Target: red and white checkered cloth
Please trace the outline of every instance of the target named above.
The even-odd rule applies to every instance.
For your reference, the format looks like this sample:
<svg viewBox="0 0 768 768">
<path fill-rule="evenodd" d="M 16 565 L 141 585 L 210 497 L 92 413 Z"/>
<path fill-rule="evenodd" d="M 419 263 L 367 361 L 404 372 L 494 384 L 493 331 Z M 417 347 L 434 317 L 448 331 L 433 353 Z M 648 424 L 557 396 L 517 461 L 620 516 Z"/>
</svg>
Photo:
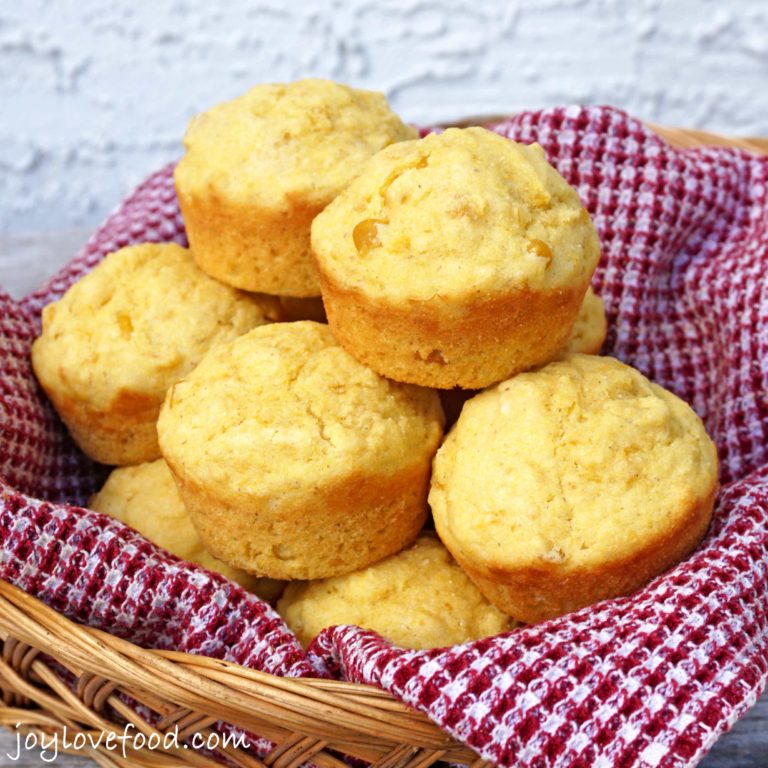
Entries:
<svg viewBox="0 0 768 768">
<path fill-rule="evenodd" d="M 561 618 L 501 636 L 442 650 L 416 651 L 397 649 L 370 632 L 347 626 L 324 631 L 306 655 L 271 608 L 215 574 L 177 561 L 116 521 L 62 502 L 83 504 L 105 474 L 74 448 L 34 381 L 27 356 L 38 327 L 40 310 L 110 251 L 132 242 L 185 240 L 169 166 L 147 180 L 106 222 L 76 259 L 42 289 L 19 303 L 0 296 L 0 475 L 2 483 L 0 575 L 73 619 L 117 633 L 145 647 L 169 648 L 221 657 L 281 675 L 332 675 L 380 686 L 422 711 L 489 760 L 508 767 L 693 766 L 713 743 L 760 695 L 768 675 L 768 279 L 768 160 L 729 149 L 675 151 L 621 111 L 605 108 L 570 108 L 523 114 L 492 126 L 499 133 L 524 142 L 538 141 L 565 178 L 578 189 L 599 230 L 603 255 L 593 284 L 605 301 L 610 325 L 605 351 L 631 364 L 690 403 L 704 419 L 721 455 L 723 484 L 711 532 L 693 556 L 630 597 L 607 601 Z"/>
</svg>

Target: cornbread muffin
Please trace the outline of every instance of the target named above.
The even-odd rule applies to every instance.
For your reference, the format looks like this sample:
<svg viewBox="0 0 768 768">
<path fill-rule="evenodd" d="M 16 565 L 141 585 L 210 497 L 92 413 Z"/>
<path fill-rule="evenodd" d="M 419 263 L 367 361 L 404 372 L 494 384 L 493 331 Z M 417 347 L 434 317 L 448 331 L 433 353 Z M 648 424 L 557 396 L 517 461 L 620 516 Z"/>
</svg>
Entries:
<svg viewBox="0 0 768 768">
<path fill-rule="evenodd" d="M 310 254 L 310 226 L 313 218 L 356 176 L 362 164 L 377 151 L 397 141 L 415 138 L 418 131 L 403 124 L 388 106 L 383 94 L 357 90 L 325 80 L 308 79 L 289 84 L 259 85 L 235 100 L 223 103 L 192 119 L 185 138 L 186 154 L 175 171 L 176 188 L 190 244 L 199 266 L 214 277 L 237 288 L 295 297 L 320 296 L 320 289 Z"/>
<path fill-rule="evenodd" d="M 279 309 L 275 300 L 257 299 L 213 281 L 196 266 L 187 250 L 175 244 L 142 244 L 109 254 L 96 268 L 70 288 L 60 300 L 45 307 L 42 317 L 42 334 L 32 345 L 32 364 L 39 381 L 80 448 L 94 460 L 107 464 L 128 465 L 152 460 L 160 457 L 155 425 L 166 390 L 175 381 L 188 373 L 211 347 L 234 338 L 263 323 Z"/>
<path fill-rule="evenodd" d="M 547 162 L 540 146 L 523 146 L 481 128 L 453 129 L 419 140 L 394 144 L 375 155 L 358 178 L 313 221 L 312 248 L 317 262 L 328 321 L 340 344 L 364 364 L 395 380 L 440 388 L 481 388 L 556 357 L 569 336 L 600 253 L 595 229 L 577 194 Z"/>
<path fill-rule="evenodd" d="M 272 600 L 277 599 L 285 584 L 269 579 L 259 579 L 226 564 L 210 555 L 205 549 L 190 520 L 166 463 L 160 459 L 153 462 L 113 470 L 102 489 L 89 502 L 90 508 L 115 518 L 135 529 L 149 540 L 180 558 L 219 573 L 265 599 Z"/>
<path fill-rule="evenodd" d="M 306 321 L 265 326 L 211 352 L 189 376 L 170 389 L 158 422 L 159 443 L 206 548 L 220 559 L 252 573 L 282 579 L 313 579 L 357 570 L 412 543 L 424 522 L 431 461 L 442 436 L 443 415 L 436 392 L 388 381 L 357 362 L 337 344 L 327 325 Z"/>
<path fill-rule="evenodd" d="M 461 416 L 436 456 L 429 499 L 437 530 L 443 542 L 488 599 L 506 613 L 525 623 L 535 623 L 609 597 L 630 593 L 690 553 L 704 536 L 710 521 L 717 484 L 718 467 L 716 450 L 697 415 L 681 400 L 615 359 L 573 354 L 533 372 L 523 373 L 478 395 L 465 405 Z"/>
<path fill-rule="evenodd" d="M 279 612 L 305 648 L 324 627 L 342 624 L 350 624 L 373 630 L 398 646 L 422 649 L 447 646 L 498 634 L 514 628 L 514 622 L 488 602 L 436 538 L 423 533 L 411 547 L 363 569 L 329 579 L 289 584 L 277 607 Z"/>
<path fill-rule="evenodd" d="M 584 297 L 575 323 L 570 336 L 564 348 L 564 352 L 571 353 L 598 354 L 605 339 L 607 331 L 607 323 L 603 300 L 594 293 L 590 286 Z"/>
</svg>

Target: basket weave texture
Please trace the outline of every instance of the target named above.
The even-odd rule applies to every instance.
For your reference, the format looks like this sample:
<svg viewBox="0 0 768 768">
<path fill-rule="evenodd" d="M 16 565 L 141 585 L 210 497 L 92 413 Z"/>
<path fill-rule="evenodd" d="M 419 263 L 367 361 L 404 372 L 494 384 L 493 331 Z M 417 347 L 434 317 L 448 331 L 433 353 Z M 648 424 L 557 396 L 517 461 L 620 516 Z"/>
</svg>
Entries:
<svg viewBox="0 0 768 768">
<path fill-rule="evenodd" d="M 768 159 L 742 150 L 767 151 L 765 143 L 647 127 L 610 108 L 566 108 L 494 120 L 491 129 L 517 140 L 539 142 L 565 178 L 577 188 L 599 231 L 603 255 L 593 285 L 605 301 L 610 326 L 605 351 L 633 365 L 694 405 L 719 447 L 722 487 L 711 532 L 693 556 L 630 597 L 612 600 L 534 627 L 453 648 L 418 651 L 397 649 L 373 633 L 352 627 L 326 629 L 305 654 L 272 608 L 223 578 L 173 558 L 118 522 L 80 507 L 105 477 L 72 444 L 33 379 L 27 354 L 39 327 L 40 310 L 112 250 L 135 242 L 185 240 L 169 166 L 149 178 L 111 216 L 74 260 L 42 289 L 18 303 L 0 295 L 0 578 L 0 638 L 4 643 L 0 672 L 5 704 L 0 722 L 46 731 L 121 732 L 126 720 L 147 735 L 177 728 L 182 739 L 195 733 L 253 733 L 250 750 L 226 748 L 216 755 L 182 748 L 122 753 L 103 746 L 84 750 L 103 765 L 217 765 L 222 757 L 236 765 L 293 768 L 308 760 L 320 766 L 340 766 L 343 754 L 391 768 L 420 768 L 439 760 L 472 764 L 484 759 L 503 766 L 694 766 L 712 744 L 758 697 L 768 677 L 768 195 Z M 697 149 L 672 148 L 656 134 Z"/>
</svg>

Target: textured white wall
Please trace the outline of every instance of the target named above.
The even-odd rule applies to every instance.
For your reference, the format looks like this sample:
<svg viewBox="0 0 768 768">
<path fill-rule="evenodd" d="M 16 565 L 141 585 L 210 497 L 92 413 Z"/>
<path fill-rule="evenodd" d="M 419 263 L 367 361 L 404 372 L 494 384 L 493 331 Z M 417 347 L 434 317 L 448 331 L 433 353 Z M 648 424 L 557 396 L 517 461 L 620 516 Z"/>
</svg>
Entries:
<svg viewBox="0 0 768 768">
<path fill-rule="evenodd" d="M 180 141 L 189 116 L 220 100 L 235 96 L 254 83 L 318 75 L 385 91 L 398 111 L 408 120 L 423 121 L 568 103 L 613 103 L 647 119 L 738 133 L 768 135 L 768 6 L 767 0 L 539 0 L 508 2 L 489 0 L 334 0 L 188 0 L 1 0 L 0 17 L 0 231 L 31 231 L 95 224 L 144 175 L 180 153 Z"/>
</svg>

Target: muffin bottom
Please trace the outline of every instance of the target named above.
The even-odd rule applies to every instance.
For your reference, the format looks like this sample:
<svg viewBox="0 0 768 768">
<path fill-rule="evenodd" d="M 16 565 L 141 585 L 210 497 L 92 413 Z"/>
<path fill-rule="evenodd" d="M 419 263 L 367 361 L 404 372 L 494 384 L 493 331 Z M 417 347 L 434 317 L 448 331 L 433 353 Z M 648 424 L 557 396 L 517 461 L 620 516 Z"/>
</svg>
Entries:
<svg viewBox="0 0 768 768">
<path fill-rule="evenodd" d="M 49 395 L 58 413 L 73 439 L 83 452 L 95 461 L 108 465 L 125 466 L 143 463 L 160 458 L 161 454 L 158 442 L 156 425 L 162 401 L 145 393 L 121 391 L 115 400 L 106 408 L 101 410 L 62 394 L 50 391 Z"/>
<path fill-rule="evenodd" d="M 471 299 L 459 306 L 437 297 L 424 301 L 412 301 L 407 305 L 398 305 L 367 296 L 355 289 L 341 286 L 326 273 L 321 272 L 320 281 L 329 324 L 337 340 L 354 357 L 378 373 L 398 381 L 441 389 L 456 388 L 479 389 L 556 358 L 569 337 L 580 308 L 588 283 L 570 289 L 547 292 L 519 291 L 496 297 Z"/>
<path fill-rule="evenodd" d="M 426 519 L 429 472 L 429 461 L 421 461 L 390 476 L 351 474 L 331 484 L 314 486 L 309 492 L 293 494 L 289 491 L 277 498 L 241 494 L 204 485 L 185 476 L 182 467 L 169 464 L 191 518 L 207 550 L 220 560 L 254 574 L 279 579 L 315 579 L 338 575 L 364 567 L 402 549 L 415 540 Z"/>
<path fill-rule="evenodd" d="M 514 568 L 496 566 L 491 562 L 480 564 L 465 557 L 459 542 L 452 538 L 450 531 L 436 521 L 438 534 L 455 559 L 488 600 L 503 612 L 526 624 L 533 624 L 547 620 L 609 598 L 630 594 L 673 565 L 683 560 L 696 548 L 708 529 L 717 490 L 717 482 L 706 497 L 687 499 L 687 514 L 680 516 L 678 524 L 627 557 L 601 563 L 590 568 L 566 569 L 556 563 Z"/>
<path fill-rule="evenodd" d="M 205 200 L 187 194 L 179 187 L 178 197 L 193 257 L 200 268 L 210 276 L 229 285 L 246 291 L 302 298 L 320 296 L 320 289 L 316 272 L 310 253 L 310 229 L 312 220 L 323 208 L 298 202 L 285 211 L 254 208 L 229 202 L 215 196 Z"/>
</svg>

